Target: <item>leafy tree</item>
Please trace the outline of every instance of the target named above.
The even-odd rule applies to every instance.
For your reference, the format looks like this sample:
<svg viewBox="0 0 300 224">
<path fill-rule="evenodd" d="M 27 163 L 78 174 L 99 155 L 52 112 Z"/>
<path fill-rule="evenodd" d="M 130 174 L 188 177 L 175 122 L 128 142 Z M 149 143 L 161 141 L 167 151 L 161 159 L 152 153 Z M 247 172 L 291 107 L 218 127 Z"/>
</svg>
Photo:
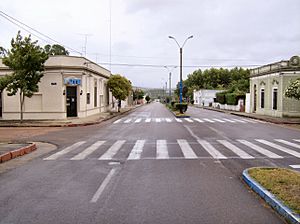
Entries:
<svg viewBox="0 0 300 224">
<path fill-rule="evenodd" d="M 11 79 L 12 77 L 8 75 L 0 77 L 0 93 L 6 88 L 11 81 Z"/>
<path fill-rule="evenodd" d="M 120 112 L 120 106 L 121 100 L 125 100 L 129 95 L 130 92 L 132 88 L 131 83 L 129 80 L 122 76 L 118 74 L 114 75 L 112 75 L 109 79 L 107 83 L 108 88 L 111 90 L 113 96 L 119 101 L 118 106 L 118 112 Z"/>
<path fill-rule="evenodd" d="M 2 81 L 5 85 L 7 89 L 9 96 L 15 95 L 19 92 L 20 100 L 20 117 L 21 123 L 23 120 L 23 112 L 25 97 L 32 97 L 33 94 L 38 91 L 38 84 L 43 76 L 44 66 L 45 61 L 48 59 L 48 56 L 43 49 L 38 44 L 37 46 L 37 41 L 32 42 L 31 36 L 23 38 L 19 31 L 15 39 L 11 39 L 11 50 L 6 50 L 2 48 L 2 53 L 4 56 L 3 63 L 11 69 L 14 72 Z"/>
<path fill-rule="evenodd" d="M 284 93 L 285 97 L 292 98 L 296 98 L 294 99 L 300 100 L 300 78 L 296 79 L 295 81 L 291 82 L 291 83 L 287 88 Z"/>
<path fill-rule="evenodd" d="M 148 104 L 150 100 L 150 96 L 148 94 L 145 99 L 146 99 L 146 100 Z"/>
<path fill-rule="evenodd" d="M 135 89 L 133 92 L 133 100 L 138 100 L 143 99 L 144 95 L 145 95 L 144 91 L 140 89 Z"/>
<path fill-rule="evenodd" d="M 63 46 L 56 44 L 52 45 L 52 46 L 48 44 L 49 45 L 45 45 L 44 50 L 45 48 L 45 52 L 49 55 L 69 55 L 69 53 Z"/>
</svg>

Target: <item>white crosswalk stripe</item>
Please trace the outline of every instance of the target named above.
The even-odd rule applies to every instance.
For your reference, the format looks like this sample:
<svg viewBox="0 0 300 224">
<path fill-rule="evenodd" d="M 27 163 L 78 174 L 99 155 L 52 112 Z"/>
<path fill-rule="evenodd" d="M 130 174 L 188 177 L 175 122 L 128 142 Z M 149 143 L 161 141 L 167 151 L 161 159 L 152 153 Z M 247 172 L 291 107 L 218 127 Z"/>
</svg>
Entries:
<svg viewBox="0 0 300 224">
<path fill-rule="evenodd" d="M 120 123 L 122 119 L 119 119 L 114 122 L 112 123 L 115 124 Z"/>
<path fill-rule="evenodd" d="M 285 140 L 279 139 L 275 139 L 275 141 L 285 144 L 289 146 L 290 146 L 300 149 L 300 145 L 298 144 L 294 144 L 296 143 L 289 142 Z"/>
<path fill-rule="evenodd" d="M 180 123 L 182 122 L 182 120 L 178 118 L 175 118 L 176 121 Z"/>
<path fill-rule="evenodd" d="M 193 120 L 189 118 L 184 118 L 185 120 L 191 123 L 193 122 Z"/>
<path fill-rule="evenodd" d="M 192 149 L 187 141 L 183 139 L 178 139 L 177 141 L 181 149 L 183 154 L 186 159 L 196 159 L 197 157 L 198 156 L 194 153 L 193 149 Z"/>
<path fill-rule="evenodd" d="M 225 123 L 225 121 L 219 119 L 213 118 L 215 119 L 211 119 L 213 120 L 221 123 Z"/>
<path fill-rule="evenodd" d="M 140 123 L 142 119 L 140 118 L 139 118 L 135 120 L 134 123 Z"/>
<path fill-rule="evenodd" d="M 43 159 L 45 160 L 55 160 L 61 156 L 66 154 L 75 149 L 76 149 L 85 143 L 85 141 L 82 141 L 75 143 L 72 145 L 52 155 L 46 158 Z"/>
<path fill-rule="evenodd" d="M 295 151 L 279 145 L 262 139 L 256 139 L 256 141 L 257 141 L 264 144 L 279 150 L 292 155 L 298 158 L 300 158 L 300 153 Z"/>
<path fill-rule="evenodd" d="M 231 123 L 235 123 L 237 122 L 232 120 L 225 118 L 222 119 Z"/>
<path fill-rule="evenodd" d="M 202 121 L 202 120 L 198 118 L 194 118 L 194 120 L 200 123 L 204 123 L 204 121 Z"/>
<path fill-rule="evenodd" d="M 216 159 L 227 159 L 227 157 L 225 156 L 217 150 L 208 142 L 204 140 L 198 140 L 198 142 L 212 157 Z"/>
<path fill-rule="evenodd" d="M 261 139 L 249 140 L 240 139 L 234 140 L 215 140 L 197 139 L 197 142 L 189 142 L 184 139 L 178 139 L 172 142 L 162 139 L 149 141 L 146 146 L 146 139 L 126 143 L 126 140 L 116 140 L 115 142 L 107 141 L 97 141 L 85 148 L 86 142 L 84 141 L 77 142 L 43 159 L 44 160 L 64 160 L 66 159 L 75 161 L 76 160 L 83 160 L 87 158 L 92 159 L 95 151 L 102 149 L 101 151 L 105 150 L 97 160 L 106 161 L 123 158 L 116 158 L 120 150 L 125 151 L 129 151 L 125 159 L 129 160 L 152 159 L 199 159 L 203 158 L 220 159 L 233 159 L 240 158 L 245 159 L 264 158 L 279 159 L 290 158 L 292 156 L 300 158 L 300 153 L 290 148 L 299 148 L 300 145 L 287 140 L 278 139 L 268 140 Z M 182 154 L 176 157 L 173 153 L 171 157 L 169 149 L 173 150 L 174 144 L 180 147 Z M 154 143 L 156 152 L 149 157 L 149 150 L 153 150 L 153 145 Z M 196 152 L 202 154 L 204 152 L 210 154 L 205 157 L 197 156 Z M 279 156 L 274 150 L 278 150 L 282 152 Z M 122 157 L 127 154 L 121 153 L 119 155 Z M 125 144 L 132 147 L 123 147 Z M 261 145 L 265 145 L 269 148 L 267 149 Z M 77 154 L 73 156 L 75 149 Z M 142 152 L 147 151 L 144 156 Z M 68 152 L 72 157 L 68 156 Z M 286 147 L 282 146 L 283 143 Z"/>
<path fill-rule="evenodd" d="M 142 122 L 148 123 L 152 122 L 157 123 L 164 123 L 162 122 L 170 123 L 175 121 L 178 122 L 182 123 L 183 122 L 194 123 L 192 122 L 197 121 L 199 123 L 203 123 L 207 122 L 212 123 L 227 123 L 225 122 L 234 123 L 241 123 L 245 124 L 250 123 L 256 123 L 260 121 L 256 121 L 249 119 L 242 119 L 244 118 L 239 119 L 231 118 L 232 119 L 222 118 L 175 118 L 175 119 L 166 117 L 168 118 L 133 118 L 123 119 L 119 119 L 113 122 L 113 124 L 119 124 L 121 123 L 125 124 L 132 123 L 138 124 Z M 267 123 L 265 122 L 260 122 L 263 123 Z"/>
<path fill-rule="evenodd" d="M 125 123 L 127 123 L 131 122 L 132 119 L 128 119 L 123 122 Z"/>
<path fill-rule="evenodd" d="M 292 139 L 295 141 L 300 142 L 300 139 Z"/>
<path fill-rule="evenodd" d="M 204 120 L 211 123 L 215 123 L 215 121 L 205 118 L 202 119 Z"/>
<path fill-rule="evenodd" d="M 143 151 L 144 143 L 145 145 L 145 140 L 137 140 L 134 146 L 134 147 L 129 155 L 128 159 L 126 160 L 137 160 L 141 158 L 141 155 Z"/>
<path fill-rule="evenodd" d="M 98 160 L 111 160 L 113 157 L 120 149 L 126 141 L 124 140 L 119 140 L 113 144 Z"/>
<path fill-rule="evenodd" d="M 250 142 L 245 140 L 236 140 L 239 142 L 245 145 L 262 154 L 270 158 L 278 159 L 279 158 L 283 158 L 283 157 L 276 154 L 270 151 L 265 149 Z"/>
<path fill-rule="evenodd" d="M 169 157 L 168 151 L 167 144 L 166 140 L 157 140 L 156 145 L 157 154 L 156 158 L 159 159 L 168 159 Z"/>
<path fill-rule="evenodd" d="M 244 159 L 253 159 L 254 157 L 245 152 L 231 143 L 226 140 L 216 140 L 220 143 L 232 151 L 240 157 Z"/>
<path fill-rule="evenodd" d="M 96 150 L 103 144 L 106 142 L 104 141 L 98 141 L 80 153 L 70 159 L 71 160 L 81 160 L 85 159 L 85 158 Z"/>
</svg>

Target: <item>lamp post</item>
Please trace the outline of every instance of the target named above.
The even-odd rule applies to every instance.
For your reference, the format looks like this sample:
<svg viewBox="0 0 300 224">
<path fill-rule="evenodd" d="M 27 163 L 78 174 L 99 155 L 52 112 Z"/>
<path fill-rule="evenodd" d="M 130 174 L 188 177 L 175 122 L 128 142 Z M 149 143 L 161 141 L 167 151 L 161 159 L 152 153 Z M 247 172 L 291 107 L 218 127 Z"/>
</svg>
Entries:
<svg viewBox="0 0 300 224">
<path fill-rule="evenodd" d="M 183 48 L 187 41 L 189 39 L 193 38 L 193 35 L 189 36 L 189 37 L 185 39 L 184 43 L 183 43 L 181 47 L 175 38 L 173 36 L 169 36 L 169 38 L 174 40 L 178 46 L 180 50 L 180 88 L 179 86 L 180 92 L 180 103 L 182 103 L 182 87 L 183 89 L 182 82 L 182 56 Z"/>
<path fill-rule="evenodd" d="M 171 101 L 171 77 L 172 73 L 171 73 L 174 68 L 177 68 L 177 66 L 171 66 L 172 68 L 171 70 L 170 67 L 166 66 L 163 67 L 166 68 L 169 72 L 169 96 Z"/>
</svg>

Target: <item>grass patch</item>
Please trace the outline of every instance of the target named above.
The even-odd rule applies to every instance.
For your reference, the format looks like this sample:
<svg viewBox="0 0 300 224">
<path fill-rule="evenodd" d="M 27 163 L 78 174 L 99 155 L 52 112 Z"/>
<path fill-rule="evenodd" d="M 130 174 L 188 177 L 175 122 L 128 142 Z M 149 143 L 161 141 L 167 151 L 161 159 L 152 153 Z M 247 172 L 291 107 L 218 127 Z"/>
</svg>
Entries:
<svg viewBox="0 0 300 224">
<path fill-rule="evenodd" d="M 253 168 L 248 171 L 249 175 L 265 188 L 269 191 L 279 199 L 286 205 L 299 215 L 300 213 L 300 173 L 298 172 L 282 168 Z"/>
</svg>

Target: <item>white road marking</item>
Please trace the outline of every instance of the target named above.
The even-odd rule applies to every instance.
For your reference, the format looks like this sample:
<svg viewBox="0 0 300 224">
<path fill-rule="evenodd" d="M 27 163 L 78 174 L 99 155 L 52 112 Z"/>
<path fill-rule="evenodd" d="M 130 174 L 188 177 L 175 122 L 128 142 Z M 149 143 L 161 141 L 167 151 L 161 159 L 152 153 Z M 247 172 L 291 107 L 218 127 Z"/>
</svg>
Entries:
<svg viewBox="0 0 300 224">
<path fill-rule="evenodd" d="M 215 119 L 211 119 L 218 122 L 225 123 L 225 121 L 219 119 L 213 118 Z"/>
<path fill-rule="evenodd" d="M 295 169 L 300 169 L 300 165 L 291 165 L 289 166 Z"/>
<path fill-rule="evenodd" d="M 283 157 L 276 154 L 268 150 L 254 144 L 245 140 L 236 140 L 239 142 L 247 146 L 260 153 L 261 154 L 262 154 L 270 158 L 278 159 L 279 158 L 283 158 Z"/>
<path fill-rule="evenodd" d="M 144 121 L 147 123 L 151 122 L 151 118 L 148 118 Z"/>
<path fill-rule="evenodd" d="M 128 123 L 131 122 L 132 119 L 126 119 L 128 120 L 124 121 L 124 123 Z"/>
<path fill-rule="evenodd" d="M 182 120 L 178 118 L 175 118 L 176 121 L 180 123 L 182 122 Z"/>
<path fill-rule="evenodd" d="M 205 118 L 202 119 L 211 123 L 215 123 L 215 121 Z"/>
<path fill-rule="evenodd" d="M 280 139 L 276 139 L 274 140 L 284 144 L 294 147 L 300 149 L 300 145 L 298 144 L 293 143 L 285 140 Z"/>
<path fill-rule="evenodd" d="M 254 157 L 245 152 L 231 143 L 226 140 L 216 140 L 220 143 L 236 154 L 243 159 L 253 159 Z"/>
<path fill-rule="evenodd" d="M 113 124 L 117 124 L 117 123 L 121 122 L 122 119 L 119 119 L 114 122 L 113 123 Z"/>
<path fill-rule="evenodd" d="M 161 122 L 161 119 L 160 118 L 156 118 L 156 122 L 159 123 Z"/>
<path fill-rule="evenodd" d="M 258 122 L 248 119 L 240 119 L 243 121 L 251 123 L 256 123 Z"/>
<path fill-rule="evenodd" d="M 172 122 L 172 119 L 168 118 L 165 118 L 166 122 Z"/>
<path fill-rule="evenodd" d="M 134 123 L 138 123 L 142 121 L 141 120 L 143 119 L 139 118 L 135 120 Z"/>
<path fill-rule="evenodd" d="M 156 142 L 156 146 L 157 154 L 156 152 L 157 157 L 155 158 L 160 159 L 169 159 L 168 149 L 167 148 L 167 144 L 166 140 L 157 140 Z"/>
<path fill-rule="evenodd" d="M 300 153 L 295 151 L 279 145 L 262 139 L 256 139 L 256 141 L 257 141 L 264 144 L 279 150 L 292 155 L 298 158 L 300 158 Z"/>
<path fill-rule="evenodd" d="M 200 123 L 201 123 L 205 122 L 201 120 L 202 119 L 196 118 L 192 118 L 195 120 Z"/>
<path fill-rule="evenodd" d="M 124 140 L 119 140 L 113 144 L 98 160 L 111 160 L 113 157 L 120 149 L 126 141 Z"/>
<path fill-rule="evenodd" d="M 231 123 L 235 123 L 237 122 L 226 118 L 222 118 L 222 119 Z"/>
<path fill-rule="evenodd" d="M 300 139 L 292 139 L 295 141 L 300 142 Z"/>
<path fill-rule="evenodd" d="M 248 123 L 244 121 L 239 119 L 232 119 L 232 120 L 242 123 Z"/>
<path fill-rule="evenodd" d="M 216 159 L 227 159 L 227 157 L 225 156 L 217 150 L 208 142 L 204 140 L 198 140 L 198 142 L 212 157 Z"/>
<path fill-rule="evenodd" d="M 80 153 L 70 159 L 71 160 L 81 160 L 85 159 L 85 158 L 96 150 L 103 144 L 106 142 L 104 141 L 98 141 Z"/>
<path fill-rule="evenodd" d="M 81 141 L 79 142 L 78 142 L 58 152 L 48 157 L 43 159 L 44 160 L 55 160 L 61 156 L 66 154 L 82 145 L 83 143 L 84 145 L 85 141 Z"/>
<path fill-rule="evenodd" d="M 127 160 L 137 160 L 141 158 L 141 156 L 145 142 L 145 140 L 137 140 Z"/>
<path fill-rule="evenodd" d="M 194 153 L 193 149 L 192 149 L 187 141 L 183 139 L 178 139 L 177 141 L 182 151 L 185 158 L 190 159 L 194 159 L 198 158 L 196 154 Z"/>
<path fill-rule="evenodd" d="M 194 121 L 189 118 L 184 118 L 185 120 L 191 123 Z"/>
<path fill-rule="evenodd" d="M 90 202 L 91 203 L 96 203 L 99 198 L 112 178 L 116 171 L 116 168 L 113 168 L 109 173 L 101 184 L 97 191 L 95 193 Z"/>
</svg>

